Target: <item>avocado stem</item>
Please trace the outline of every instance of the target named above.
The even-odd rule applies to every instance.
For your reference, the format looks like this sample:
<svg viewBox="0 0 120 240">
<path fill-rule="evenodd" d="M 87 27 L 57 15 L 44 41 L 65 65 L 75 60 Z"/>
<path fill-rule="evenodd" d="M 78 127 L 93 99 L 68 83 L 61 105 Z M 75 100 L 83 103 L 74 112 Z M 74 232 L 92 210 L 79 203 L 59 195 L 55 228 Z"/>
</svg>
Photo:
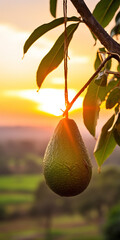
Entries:
<svg viewBox="0 0 120 240">
<path fill-rule="evenodd" d="M 67 84 L 68 68 L 68 50 L 67 35 L 67 28 L 66 30 L 67 26 L 67 0 L 63 0 L 63 7 L 64 23 L 64 70 L 65 86 L 65 105 L 67 110 L 68 104 L 68 89 Z M 68 111 L 66 111 L 65 116 L 67 119 L 68 117 Z"/>
<path fill-rule="evenodd" d="M 65 116 L 66 119 L 68 119 L 68 111 L 66 111 Z"/>
</svg>

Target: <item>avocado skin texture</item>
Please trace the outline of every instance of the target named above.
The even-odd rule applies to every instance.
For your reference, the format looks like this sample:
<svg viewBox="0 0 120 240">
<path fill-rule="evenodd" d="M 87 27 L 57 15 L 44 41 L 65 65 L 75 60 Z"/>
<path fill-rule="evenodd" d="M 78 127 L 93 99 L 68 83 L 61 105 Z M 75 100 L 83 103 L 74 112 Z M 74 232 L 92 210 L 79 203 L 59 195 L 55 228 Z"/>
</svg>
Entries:
<svg viewBox="0 0 120 240">
<path fill-rule="evenodd" d="M 92 173 L 92 168 L 90 160 L 85 146 L 78 128 L 74 120 L 70 119 L 63 118 L 58 124 L 50 141 L 48 144 L 44 157 L 43 164 L 44 174 L 47 185 L 57 194 L 61 196 L 74 196 L 79 194 L 84 191 L 87 187 L 90 181 Z"/>
</svg>

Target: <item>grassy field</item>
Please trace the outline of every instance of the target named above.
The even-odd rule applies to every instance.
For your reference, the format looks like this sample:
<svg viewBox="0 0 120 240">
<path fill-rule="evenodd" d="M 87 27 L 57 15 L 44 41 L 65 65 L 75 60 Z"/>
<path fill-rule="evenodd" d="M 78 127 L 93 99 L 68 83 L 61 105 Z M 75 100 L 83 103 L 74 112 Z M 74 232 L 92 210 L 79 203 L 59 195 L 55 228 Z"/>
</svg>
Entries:
<svg viewBox="0 0 120 240">
<path fill-rule="evenodd" d="M 25 218 L 20 218 L 13 220 L 8 220 L 9 218 L 5 221 L 0 221 L 0 240 L 58 240 L 103 240 L 102 236 L 99 232 L 99 226 L 96 222 L 94 223 L 87 223 L 80 215 L 76 215 L 66 216 L 62 215 L 58 217 L 54 216 L 52 219 L 50 233 L 49 238 L 46 237 L 47 230 L 46 227 L 46 218 L 32 218 L 28 217 L 24 219 Z M 9 213 L 13 212 L 17 210 L 18 212 L 25 211 L 31 206 L 34 200 L 34 192 L 37 188 L 40 183 L 43 179 L 43 175 L 13 175 L 9 176 L 0 176 L 0 206 L 6 209 Z"/>
<path fill-rule="evenodd" d="M 20 239 L 21 240 L 25 239 L 34 240 L 46 240 L 44 239 L 54 240 L 58 239 L 63 240 L 103 240 L 101 233 L 99 232 L 99 228 L 97 224 L 98 223 L 86 223 L 80 216 L 80 215 L 75 216 L 73 215 L 74 216 L 69 216 L 53 217 L 51 225 L 51 228 L 49 238 L 46 238 L 46 236 L 45 219 L 23 219 L 22 221 L 18 220 L 17 221 L 5 222 L 0 225 L 0 240 L 16 240 Z"/>
<path fill-rule="evenodd" d="M 12 194 L 8 193 L 2 194 L 4 193 L 0 194 L 0 207 L 1 205 L 5 206 L 10 205 L 14 205 L 28 203 L 32 203 L 34 200 L 34 195 L 32 194 L 24 194 L 10 193 Z"/>
<path fill-rule="evenodd" d="M 38 185 L 43 178 L 43 175 L 11 175 L 7 176 L 0 176 L 0 192 L 5 191 L 5 192 L 10 191 L 8 192 L 14 191 L 12 192 L 16 191 L 18 192 L 21 191 L 30 192 L 34 192 L 36 189 Z"/>
<path fill-rule="evenodd" d="M 43 175 L 7 175 L 5 176 L 0 176 L 0 206 L 3 205 L 1 206 L 15 205 L 29 203 L 33 203 L 34 199 L 34 193 L 40 183 L 43 179 Z"/>
</svg>

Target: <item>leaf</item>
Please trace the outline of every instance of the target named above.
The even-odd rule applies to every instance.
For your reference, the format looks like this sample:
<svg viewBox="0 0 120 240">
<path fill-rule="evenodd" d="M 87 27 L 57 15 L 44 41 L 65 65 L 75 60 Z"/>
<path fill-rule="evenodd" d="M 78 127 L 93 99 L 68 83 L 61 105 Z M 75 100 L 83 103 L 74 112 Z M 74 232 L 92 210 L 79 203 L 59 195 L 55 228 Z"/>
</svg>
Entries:
<svg viewBox="0 0 120 240">
<path fill-rule="evenodd" d="M 120 23 L 118 24 L 112 29 L 110 33 L 111 37 L 115 36 L 116 35 L 120 34 Z"/>
<path fill-rule="evenodd" d="M 50 11 L 53 17 L 56 17 L 56 12 L 57 4 L 57 0 L 50 0 Z"/>
<path fill-rule="evenodd" d="M 101 134 L 100 134 L 95 147 L 94 154 L 97 162 L 100 167 L 113 151 L 116 145 L 116 144 L 113 134 L 113 128 L 111 131 L 110 129 L 112 126 L 114 122 L 115 116 L 114 114 L 107 122 L 103 127 L 101 131 Z"/>
<path fill-rule="evenodd" d="M 94 65 L 95 70 L 97 70 L 98 66 L 99 67 L 102 62 L 99 55 L 98 50 L 96 56 L 96 57 Z"/>
<path fill-rule="evenodd" d="M 46 76 L 52 71 L 56 68 L 57 68 L 59 64 L 60 64 L 63 59 L 64 55 L 64 33 L 62 33 L 55 43 L 54 45 L 48 53 L 42 60 L 38 68 L 37 73 L 37 84 L 39 88 L 40 88 Z M 75 24 L 72 24 L 67 27 L 67 38 L 68 46 L 72 38 L 74 33 L 79 25 L 79 23 Z"/>
<path fill-rule="evenodd" d="M 99 97 L 98 94 L 99 90 L 97 89 L 101 87 L 99 86 L 97 86 L 94 82 L 93 80 L 89 86 L 83 102 L 83 115 L 84 123 L 90 133 L 94 136 L 95 136 L 95 129 L 97 124 L 97 120 L 99 116 L 100 106 L 101 102 Z"/>
<path fill-rule="evenodd" d="M 102 72 L 99 72 L 98 76 L 95 80 L 95 84 L 99 85 L 100 86 L 104 86 L 102 87 L 106 86 L 107 82 L 107 76 L 108 76 L 104 71 L 100 71 Z"/>
<path fill-rule="evenodd" d="M 97 69 L 105 58 L 106 56 L 106 52 L 105 48 L 99 48 L 97 52 L 95 61 L 94 66 L 95 70 L 97 70 Z M 111 59 L 104 65 L 106 66 L 102 68 L 105 69 L 110 70 L 111 66 Z"/>
<path fill-rule="evenodd" d="M 115 20 L 116 24 L 119 24 L 120 22 L 120 10 L 116 16 Z"/>
<path fill-rule="evenodd" d="M 120 5 L 120 0 L 103 0 L 99 1 L 95 8 L 93 12 L 93 14 L 96 19 L 102 26 L 104 28 L 109 24 L 116 12 Z"/>
<path fill-rule="evenodd" d="M 105 66 L 105 69 L 108 70 L 112 69 L 111 68 L 112 63 L 112 59 L 111 59 L 108 61 L 107 62 Z"/>
<path fill-rule="evenodd" d="M 44 24 L 35 29 L 26 41 L 24 45 L 23 51 L 24 53 L 25 54 L 33 43 L 37 40 L 47 32 L 64 23 L 64 18 L 62 17 L 57 19 L 56 19 L 51 22 Z M 74 17 L 67 18 L 67 21 L 79 21 L 79 18 L 72 16 Z"/>
<path fill-rule="evenodd" d="M 117 71 L 120 72 L 120 62 L 117 67 Z"/>
<path fill-rule="evenodd" d="M 114 78 L 110 80 L 106 88 L 106 93 L 105 98 L 107 94 L 114 88 L 118 85 L 119 81 L 119 79 L 114 79 Z"/>
<path fill-rule="evenodd" d="M 94 65 L 95 70 L 97 70 L 97 69 L 100 65 L 102 62 L 103 61 L 101 56 L 102 52 L 106 52 L 105 49 L 106 48 L 99 48 L 96 55 L 96 59 Z"/>
<path fill-rule="evenodd" d="M 120 103 L 120 87 L 117 87 L 113 89 L 108 96 L 108 97 L 106 101 L 106 109 L 110 109 L 114 107 L 117 103 Z"/>
<path fill-rule="evenodd" d="M 95 84 L 99 85 L 100 86 L 105 87 L 107 85 L 107 81 L 108 75 L 106 72 L 106 70 L 110 70 L 111 66 L 111 59 L 108 61 L 107 62 L 100 72 L 99 71 L 98 75 L 95 80 Z M 100 65 L 102 62 L 106 57 L 106 52 L 105 48 L 99 48 L 97 52 L 96 59 L 94 65 L 95 70 L 97 70 Z"/>
<path fill-rule="evenodd" d="M 90 133 L 94 136 L 95 136 L 95 131 L 97 123 L 98 117 L 99 117 L 100 105 L 105 99 L 106 96 L 110 90 L 118 84 L 119 80 L 115 81 L 113 78 L 108 84 L 108 85 L 104 87 L 98 86 L 100 85 L 95 84 L 94 80 L 91 82 L 87 90 L 87 92 L 84 99 L 83 104 L 83 115 L 84 123 Z"/>
<path fill-rule="evenodd" d="M 113 132 L 116 143 L 120 146 L 120 114 L 119 112 L 118 118 L 115 124 Z"/>
<path fill-rule="evenodd" d="M 111 31 L 110 34 L 113 38 L 114 35 L 116 35 L 120 34 L 120 11 L 119 11 L 115 19 L 116 24 Z"/>
</svg>

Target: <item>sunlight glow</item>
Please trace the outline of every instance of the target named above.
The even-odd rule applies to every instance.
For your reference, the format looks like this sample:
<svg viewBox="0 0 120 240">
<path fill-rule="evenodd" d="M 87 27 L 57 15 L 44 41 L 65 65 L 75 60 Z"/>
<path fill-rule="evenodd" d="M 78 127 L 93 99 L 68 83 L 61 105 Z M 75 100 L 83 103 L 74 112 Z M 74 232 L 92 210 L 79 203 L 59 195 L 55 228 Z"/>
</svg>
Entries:
<svg viewBox="0 0 120 240">
<path fill-rule="evenodd" d="M 41 89 L 38 93 L 36 90 L 26 90 L 6 91 L 5 94 L 10 97 L 21 98 L 33 101 L 33 102 L 37 103 L 37 110 L 41 111 L 45 113 L 51 114 L 57 116 L 63 115 L 62 114 L 62 110 L 65 110 L 64 95 L 64 89 L 60 89 L 44 88 L 45 89 Z M 78 97 L 80 98 L 76 101 L 71 109 L 71 111 L 76 110 L 74 109 L 82 108 L 83 99 L 82 97 Z M 76 95 L 76 91 L 70 88 L 68 93 L 69 95 L 69 100 L 70 102 L 75 95 Z"/>
<path fill-rule="evenodd" d="M 64 78 L 60 77 L 62 78 L 58 77 L 54 77 L 56 78 L 51 79 L 51 83 L 54 84 L 60 85 L 64 84 Z"/>
<path fill-rule="evenodd" d="M 74 56 L 70 58 L 70 62 L 71 60 L 72 64 L 75 63 L 76 64 L 77 63 L 81 64 L 85 64 L 89 62 L 89 57 L 87 56 Z"/>
</svg>

